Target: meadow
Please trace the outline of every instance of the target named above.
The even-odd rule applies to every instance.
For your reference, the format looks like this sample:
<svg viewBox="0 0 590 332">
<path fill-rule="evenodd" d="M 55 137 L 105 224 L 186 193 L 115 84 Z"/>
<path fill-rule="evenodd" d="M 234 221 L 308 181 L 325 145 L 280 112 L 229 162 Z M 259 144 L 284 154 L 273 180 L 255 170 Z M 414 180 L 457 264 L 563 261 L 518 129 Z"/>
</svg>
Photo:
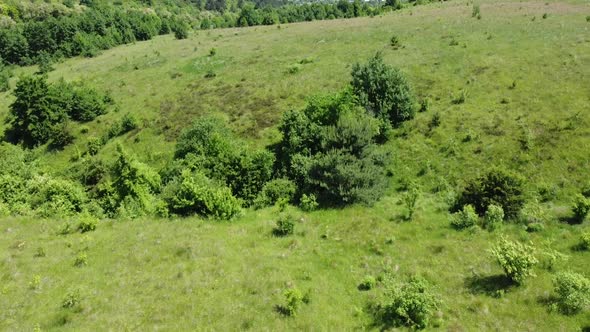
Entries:
<svg viewBox="0 0 590 332">
<path fill-rule="evenodd" d="M 108 50 L 94 58 L 74 58 L 54 65 L 48 80 L 82 81 L 113 96 L 117 110 L 74 129 L 75 142 L 59 151 L 34 150 L 42 170 L 66 177 L 92 137 L 99 137 L 129 112 L 140 122 L 137 129 L 109 141 L 96 156 L 106 162 L 114 161 L 117 143 L 126 147 L 137 159 L 159 170 L 174 156 L 174 145 L 182 130 L 195 119 L 212 113 L 224 117 L 236 134 L 254 148 L 277 142 L 281 138 L 277 125 L 285 111 L 302 108 L 310 96 L 340 91 L 349 83 L 352 66 L 381 51 L 385 61 L 405 73 L 419 100 L 429 99 L 428 109 L 394 130 L 393 138 L 384 146 L 393 156 L 386 169 L 392 174 L 386 195 L 372 206 L 360 205 L 306 212 L 294 207 L 285 208 L 297 218 L 293 236 L 273 237 L 273 230 L 280 208 L 246 209 L 242 216 L 229 222 L 194 217 L 169 219 L 101 220 L 93 232 L 60 235 L 69 218 L 5 217 L 0 224 L 0 330 L 322 330 L 380 329 L 370 308 L 383 297 L 382 281 L 388 274 L 401 281 L 415 274 L 427 279 L 442 302 L 429 329 L 460 331 L 487 330 L 512 331 L 587 331 L 590 327 L 590 312 L 565 316 L 550 307 L 555 273 L 568 270 L 590 276 L 590 252 L 578 249 L 581 234 L 590 230 L 587 222 L 575 225 L 567 224 L 573 197 L 589 184 L 590 100 L 590 6 L 584 1 L 478 1 L 481 18 L 473 17 L 474 3 L 457 1 L 426 4 L 374 17 L 192 32 L 184 41 L 165 36 Z M 477 228 L 458 232 L 449 225 L 449 199 L 469 181 L 492 166 L 502 166 L 524 175 L 528 210 L 535 209 L 542 227 L 533 231 L 520 223 L 510 223 L 493 232 Z M 489 249 L 502 237 L 534 244 L 539 250 L 536 275 L 518 287 L 506 283 Z M 281 314 L 285 290 L 296 286 L 308 298 L 294 317 Z M 421 188 L 414 217 L 408 222 L 403 198 L 410 183 Z M 0 117 L 4 118 L 13 99 L 9 92 L 0 94 Z M 363 291 L 357 286 L 369 275 L 379 281 L 372 290 Z M 36 67 L 17 68 L 12 87 L 20 74 L 36 72 Z M 393 35 L 399 40 L 398 48 L 391 45 Z"/>
</svg>

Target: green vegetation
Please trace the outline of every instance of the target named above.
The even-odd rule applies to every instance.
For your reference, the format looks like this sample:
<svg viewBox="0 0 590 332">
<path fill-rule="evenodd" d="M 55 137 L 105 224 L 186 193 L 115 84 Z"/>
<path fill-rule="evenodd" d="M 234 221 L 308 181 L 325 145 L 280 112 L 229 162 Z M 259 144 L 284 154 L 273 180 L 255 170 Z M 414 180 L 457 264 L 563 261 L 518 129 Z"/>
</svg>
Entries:
<svg viewBox="0 0 590 332">
<path fill-rule="evenodd" d="M 33 66 L 7 65 L 0 67 L 0 133 L 12 143 L 0 142 L 0 330 L 143 330 L 155 327 L 166 330 L 200 329 L 231 330 L 316 330 L 397 329 L 577 331 L 588 327 L 587 265 L 588 121 L 585 102 L 590 81 L 586 13 L 582 2 L 485 2 L 476 3 L 436 2 L 413 7 L 411 2 L 387 1 L 386 7 L 402 10 L 384 14 L 359 2 L 268 7 L 264 4 L 160 1 L 106 1 L 103 9 L 98 1 L 0 2 L 3 51 Z M 81 46 L 67 56 L 58 44 L 19 55 L 24 28 L 57 31 L 47 22 L 102 22 L 114 37 L 113 21 L 103 20 L 99 12 L 141 21 L 134 43 L 107 44 L 99 25 L 82 28 L 75 23 L 73 45 Z M 323 9 L 340 7 L 350 20 L 318 21 L 303 9 Z M 309 22 L 288 25 L 281 13 L 289 8 Z M 199 30 L 228 26 L 229 22 L 258 27 Z M 49 16 L 30 8 L 62 8 Z M 482 19 L 469 18 L 476 7 L 481 7 Z M 394 34 L 400 47 L 390 46 Z M 492 246 L 492 258 L 484 254 Z"/>
</svg>

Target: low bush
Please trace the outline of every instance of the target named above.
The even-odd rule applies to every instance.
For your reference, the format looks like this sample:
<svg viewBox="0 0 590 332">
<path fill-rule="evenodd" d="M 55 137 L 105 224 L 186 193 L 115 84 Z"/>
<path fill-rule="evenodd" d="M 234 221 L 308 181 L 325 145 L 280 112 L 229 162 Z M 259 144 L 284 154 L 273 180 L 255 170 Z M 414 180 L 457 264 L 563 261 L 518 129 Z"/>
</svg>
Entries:
<svg viewBox="0 0 590 332">
<path fill-rule="evenodd" d="M 460 230 L 469 228 L 477 225 L 479 219 L 477 215 L 473 206 L 471 205 L 465 205 L 461 211 L 457 212 L 451 216 L 451 225 L 456 229 Z"/>
<path fill-rule="evenodd" d="M 98 224 L 98 220 L 94 217 L 90 215 L 84 215 L 79 218 L 79 220 L 77 228 L 80 233 L 84 233 L 96 230 L 97 224 Z"/>
<path fill-rule="evenodd" d="M 502 207 L 492 204 L 488 206 L 488 207 L 484 217 L 483 227 L 491 231 L 495 230 L 501 226 L 504 220 L 504 212 Z"/>
<path fill-rule="evenodd" d="M 590 211 L 590 199 L 585 197 L 579 193 L 575 198 L 574 202 L 572 206 L 573 217 L 572 219 L 574 223 L 582 223 Z"/>
<path fill-rule="evenodd" d="M 580 249 L 585 250 L 590 250 L 590 232 L 586 232 L 581 235 Z"/>
<path fill-rule="evenodd" d="M 408 211 L 407 220 L 412 220 L 415 211 L 418 198 L 419 198 L 420 192 L 418 188 L 414 186 L 412 186 L 405 194 L 403 197 L 403 201 Z"/>
<path fill-rule="evenodd" d="M 82 267 L 88 265 L 88 258 L 86 253 L 84 252 L 80 252 L 76 257 L 73 265 L 76 267 Z"/>
<path fill-rule="evenodd" d="M 580 312 L 590 307 L 590 280 L 580 274 L 571 272 L 564 272 L 559 274 L 555 277 L 553 282 L 556 295 L 556 305 L 560 312 L 567 315 L 572 315 Z"/>
<path fill-rule="evenodd" d="M 276 203 L 281 200 L 284 200 L 288 202 L 292 202 L 294 198 L 296 190 L 296 185 L 291 181 L 287 179 L 275 179 L 266 183 L 258 195 L 254 204 L 258 207 L 270 206 Z"/>
<path fill-rule="evenodd" d="M 284 214 L 279 217 L 279 218 L 276 223 L 276 227 L 273 230 L 273 235 L 281 237 L 291 235 L 294 233 L 295 224 L 296 220 L 295 217 L 289 214 Z"/>
<path fill-rule="evenodd" d="M 376 280 L 373 276 L 365 276 L 361 282 L 358 286 L 359 291 L 360 290 L 367 291 L 373 289 L 376 285 L 377 281 Z"/>
<path fill-rule="evenodd" d="M 297 312 L 300 308 L 304 302 L 304 297 L 302 293 L 296 288 L 291 288 L 286 290 L 283 294 L 285 299 L 285 304 L 280 307 L 281 311 L 287 316 L 296 316 Z"/>
<path fill-rule="evenodd" d="M 513 242 L 506 239 L 502 238 L 491 251 L 492 255 L 503 269 L 507 277 L 513 282 L 517 284 L 522 284 L 529 276 L 536 276 L 531 269 L 539 262 L 535 256 L 536 249 L 530 245 L 517 242 Z"/>
<path fill-rule="evenodd" d="M 404 326 L 417 329 L 423 329 L 429 326 L 431 318 L 439 308 L 441 301 L 432 293 L 428 284 L 424 279 L 417 277 L 412 277 L 407 283 L 399 284 L 387 285 L 385 297 L 377 307 L 377 315 L 384 328 Z"/>
<path fill-rule="evenodd" d="M 314 194 L 306 195 L 308 194 L 303 194 L 300 199 L 300 206 L 303 211 L 309 212 L 313 211 L 317 209 L 319 205 L 317 202 L 316 196 Z"/>
<path fill-rule="evenodd" d="M 228 220 L 238 215 L 241 211 L 241 204 L 239 200 L 233 196 L 230 189 L 224 186 L 218 184 L 208 178 L 203 173 L 184 171 L 180 177 L 170 182 L 164 190 L 163 194 L 164 200 L 167 204 L 170 212 L 182 215 L 198 214 L 204 216 L 209 216 L 221 219 Z"/>
</svg>

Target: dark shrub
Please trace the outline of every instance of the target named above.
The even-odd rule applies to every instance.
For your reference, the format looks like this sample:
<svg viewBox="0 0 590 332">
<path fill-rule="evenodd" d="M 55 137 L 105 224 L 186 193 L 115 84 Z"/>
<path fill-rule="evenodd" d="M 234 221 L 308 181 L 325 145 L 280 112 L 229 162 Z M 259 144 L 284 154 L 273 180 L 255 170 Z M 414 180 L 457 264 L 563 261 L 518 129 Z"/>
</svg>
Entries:
<svg viewBox="0 0 590 332">
<path fill-rule="evenodd" d="M 289 202 L 293 201 L 296 190 L 296 185 L 291 181 L 287 179 L 275 179 L 266 183 L 259 194 L 255 202 L 255 206 L 261 207 L 273 205 L 281 200 Z"/>
<path fill-rule="evenodd" d="M 455 211 L 464 206 L 469 204 L 473 205 L 478 215 L 483 216 L 487 210 L 489 205 L 493 204 L 501 207 L 505 214 L 505 218 L 509 219 L 516 218 L 524 205 L 525 201 L 523 194 L 523 188 L 524 180 L 518 175 L 502 169 L 494 168 L 484 175 L 475 179 L 468 184 L 458 198 L 452 210 Z"/>
<path fill-rule="evenodd" d="M 361 104 L 369 111 L 376 116 L 390 121 L 392 125 L 396 126 L 405 121 L 414 117 L 414 97 L 409 85 L 403 74 L 399 70 L 385 64 L 381 54 L 379 52 L 364 65 L 354 64 L 352 72 L 352 87 L 354 92 L 358 97 Z"/>
</svg>

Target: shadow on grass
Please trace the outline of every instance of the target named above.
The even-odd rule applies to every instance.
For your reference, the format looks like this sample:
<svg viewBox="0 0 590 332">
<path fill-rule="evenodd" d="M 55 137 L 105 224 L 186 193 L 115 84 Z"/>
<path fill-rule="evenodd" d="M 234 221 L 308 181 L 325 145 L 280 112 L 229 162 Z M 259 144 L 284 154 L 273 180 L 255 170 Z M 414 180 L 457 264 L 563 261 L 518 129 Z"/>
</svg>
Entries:
<svg viewBox="0 0 590 332">
<path fill-rule="evenodd" d="M 472 294 L 482 294 L 487 295 L 493 297 L 500 297 L 506 292 L 516 285 L 509 278 L 504 275 L 499 275 L 485 276 L 481 276 L 475 275 L 466 279 L 465 284 Z"/>
<path fill-rule="evenodd" d="M 560 221 L 560 222 L 569 224 L 570 225 L 578 225 L 583 223 L 583 220 L 579 220 L 581 219 L 574 217 L 576 216 L 562 216 L 557 219 Z"/>
</svg>

